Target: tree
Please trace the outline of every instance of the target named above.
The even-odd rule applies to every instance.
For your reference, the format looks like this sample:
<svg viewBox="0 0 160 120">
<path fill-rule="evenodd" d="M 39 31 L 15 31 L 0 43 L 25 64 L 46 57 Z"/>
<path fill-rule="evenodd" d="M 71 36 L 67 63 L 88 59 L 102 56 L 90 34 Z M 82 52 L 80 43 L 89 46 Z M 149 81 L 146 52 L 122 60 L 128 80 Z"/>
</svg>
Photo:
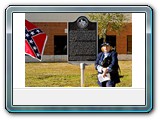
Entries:
<svg viewBox="0 0 160 120">
<path fill-rule="evenodd" d="M 92 21 L 98 22 L 98 34 L 100 39 L 103 38 L 103 42 L 106 42 L 106 36 L 108 31 L 114 31 L 118 33 L 119 35 L 120 33 L 120 32 L 125 26 L 125 22 L 129 21 L 128 20 L 127 16 L 123 13 L 89 13 L 88 16 L 89 20 Z"/>
</svg>

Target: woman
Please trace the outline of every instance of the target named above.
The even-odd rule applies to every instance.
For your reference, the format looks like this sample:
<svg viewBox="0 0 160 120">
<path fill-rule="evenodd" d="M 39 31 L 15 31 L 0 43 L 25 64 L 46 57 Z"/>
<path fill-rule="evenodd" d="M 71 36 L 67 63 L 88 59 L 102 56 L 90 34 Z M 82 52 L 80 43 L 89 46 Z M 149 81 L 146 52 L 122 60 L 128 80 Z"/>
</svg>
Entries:
<svg viewBox="0 0 160 120">
<path fill-rule="evenodd" d="M 117 52 L 113 49 L 113 45 L 109 42 L 108 42 L 101 44 L 101 48 L 102 52 L 99 53 L 96 60 L 95 64 L 95 68 L 98 72 L 98 84 L 102 87 L 115 87 L 116 83 L 119 83 L 120 81 L 118 71 L 119 67 L 118 63 Z"/>
</svg>

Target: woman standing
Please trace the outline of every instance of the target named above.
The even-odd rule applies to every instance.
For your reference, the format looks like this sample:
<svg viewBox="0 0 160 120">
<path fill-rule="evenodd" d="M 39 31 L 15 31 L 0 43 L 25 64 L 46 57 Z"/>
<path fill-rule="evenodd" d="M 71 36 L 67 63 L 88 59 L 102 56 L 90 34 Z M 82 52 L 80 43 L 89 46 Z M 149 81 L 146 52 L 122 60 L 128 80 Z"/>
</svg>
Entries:
<svg viewBox="0 0 160 120">
<path fill-rule="evenodd" d="M 116 83 L 119 83 L 120 81 L 118 71 L 119 67 L 118 63 L 117 52 L 113 49 L 113 45 L 109 42 L 108 42 L 101 44 L 101 48 L 102 52 L 99 53 L 96 60 L 95 64 L 95 68 L 98 72 L 98 84 L 102 87 L 115 87 Z"/>
</svg>

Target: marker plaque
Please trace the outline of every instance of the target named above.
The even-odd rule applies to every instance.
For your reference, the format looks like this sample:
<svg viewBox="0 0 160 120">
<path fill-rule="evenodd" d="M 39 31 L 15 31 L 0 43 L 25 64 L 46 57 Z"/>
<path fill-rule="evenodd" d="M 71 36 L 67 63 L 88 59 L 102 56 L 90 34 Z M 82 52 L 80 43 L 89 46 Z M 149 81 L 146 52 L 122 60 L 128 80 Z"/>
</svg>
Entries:
<svg viewBox="0 0 160 120">
<path fill-rule="evenodd" d="M 70 62 L 89 62 L 95 61 L 97 56 L 97 23 L 95 22 L 90 22 L 85 16 L 81 16 L 74 22 L 69 22 L 68 27 L 68 60 Z"/>
</svg>

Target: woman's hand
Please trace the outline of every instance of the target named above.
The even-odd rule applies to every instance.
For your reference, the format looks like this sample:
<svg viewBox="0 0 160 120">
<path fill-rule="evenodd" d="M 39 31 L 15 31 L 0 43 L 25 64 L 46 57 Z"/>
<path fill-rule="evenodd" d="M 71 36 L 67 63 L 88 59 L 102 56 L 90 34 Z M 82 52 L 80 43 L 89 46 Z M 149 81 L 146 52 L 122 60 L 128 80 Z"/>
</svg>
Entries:
<svg viewBox="0 0 160 120">
<path fill-rule="evenodd" d="M 107 68 L 103 68 L 103 77 L 105 77 L 108 72 L 109 72 Z"/>
</svg>

